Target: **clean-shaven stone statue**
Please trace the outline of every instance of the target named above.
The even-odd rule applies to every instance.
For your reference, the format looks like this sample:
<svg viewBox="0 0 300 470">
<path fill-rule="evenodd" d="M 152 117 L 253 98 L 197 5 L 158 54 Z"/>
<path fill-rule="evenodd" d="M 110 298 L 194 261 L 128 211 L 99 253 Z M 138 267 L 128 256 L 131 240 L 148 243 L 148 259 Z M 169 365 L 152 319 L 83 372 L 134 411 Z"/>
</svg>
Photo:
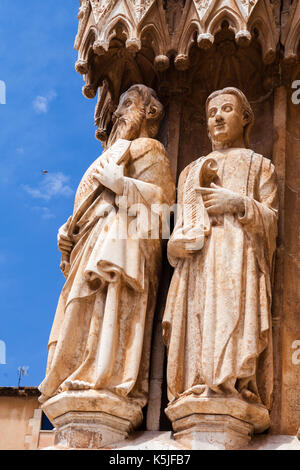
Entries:
<svg viewBox="0 0 300 470">
<path fill-rule="evenodd" d="M 142 409 L 147 402 L 151 333 L 161 261 L 161 241 L 159 237 L 151 238 L 149 221 L 153 205 L 165 204 L 173 205 L 175 197 L 175 187 L 163 145 L 155 139 L 163 113 L 163 108 L 154 91 L 143 85 L 134 85 L 121 96 L 119 105 L 114 115 L 114 123 L 105 152 L 92 164 L 83 177 L 76 193 L 73 215 L 59 231 L 58 245 L 62 255 L 61 267 L 66 277 L 66 282 L 61 293 L 49 341 L 49 353 L 46 377 L 39 388 L 42 394 L 43 409 L 57 428 L 57 443 L 63 442 L 72 447 L 99 447 L 124 438 L 131 429 L 138 426 L 142 420 Z"/>
<path fill-rule="evenodd" d="M 273 374 L 271 307 L 271 295 L 272 273 L 277 232 L 277 189 L 274 168 L 271 161 L 249 149 L 249 136 L 254 118 L 250 105 L 242 92 L 235 88 L 226 88 L 210 94 L 206 103 L 207 124 L 213 150 L 208 156 L 199 158 L 183 170 L 179 178 L 178 201 L 182 208 L 168 246 L 168 258 L 175 269 L 169 291 L 163 322 L 164 339 L 168 349 L 167 375 L 169 403 L 167 413 L 173 424 L 177 439 L 194 448 L 205 446 L 232 448 L 242 446 L 253 432 L 261 432 L 270 426 L 269 414 L 272 398 Z"/>
</svg>

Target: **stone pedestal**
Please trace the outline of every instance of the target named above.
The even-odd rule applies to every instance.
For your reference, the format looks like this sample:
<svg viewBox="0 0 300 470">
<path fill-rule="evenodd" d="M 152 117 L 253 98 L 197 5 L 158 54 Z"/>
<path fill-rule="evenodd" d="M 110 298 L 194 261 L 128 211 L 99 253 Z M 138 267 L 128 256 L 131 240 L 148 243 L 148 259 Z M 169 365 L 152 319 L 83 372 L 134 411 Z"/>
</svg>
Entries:
<svg viewBox="0 0 300 470">
<path fill-rule="evenodd" d="M 127 438 L 132 429 L 130 421 L 104 413 L 94 412 L 69 412 L 54 419 L 55 431 L 55 445 L 68 448 L 93 449 L 98 449 L 121 441 Z"/>
<path fill-rule="evenodd" d="M 178 420 L 173 423 L 173 428 L 175 432 L 174 438 L 182 445 L 193 450 L 229 450 L 238 449 L 247 445 L 250 440 L 253 433 L 253 426 L 247 422 L 225 415 L 194 414 Z"/>
<path fill-rule="evenodd" d="M 43 404 L 42 409 L 55 427 L 55 445 L 67 448 L 98 449 L 121 441 L 127 438 L 130 433 L 141 424 L 143 417 L 141 406 L 107 391 L 85 390 L 63 392 L 53 397 Z"/>
<path fill-rule="evenodd" d="M 193 395 L 189 395 L 181 398 L 167 407 L 166 414 L 172 422 L 174 433 L 174 438 L 181 444 L 186 447 L 194 450 L 215 449 L 238 449 L 246 446 L 254 433 L 262 432 L 270 427 L 270 420 L 268 411 L 263 405 L 251 404 L 239 398 L 226 398 L 218 397 L 210 398 Z"/>
</svg>

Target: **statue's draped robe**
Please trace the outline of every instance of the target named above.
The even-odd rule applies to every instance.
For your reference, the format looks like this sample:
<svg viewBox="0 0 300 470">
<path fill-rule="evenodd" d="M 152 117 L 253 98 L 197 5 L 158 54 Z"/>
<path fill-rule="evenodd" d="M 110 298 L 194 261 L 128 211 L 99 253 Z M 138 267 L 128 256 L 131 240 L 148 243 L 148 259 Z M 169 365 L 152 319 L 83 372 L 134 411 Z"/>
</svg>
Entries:
<svg viewBox="0 0 300 470">
<path fill-rule="evenodd" d="M 92 177 L 92 171 L 100 161 L 101 157 L 88 169 L 81 182 L 77 191 L 73 216 L 68 221 L 64 229 L 75 242 L 70 259 L 70 271 L 60 297 L 48 345 L 56 344 L 55 354 L 48 368 L 46 376 L 39 389 L 46 398 L 68 389 L 103 389 L 134 400 L 144 406 L 147 400 L 148 378 L 152 324 L 161 260 L 161 239 L 147 239 L 147 222 L 152 204 L 174 204 L 175 189 L 169 165 L 163 147 L 157 140 L 141 138 L 131 142 L 118 140 L 113 147 L 116 154 L 126 153 L 124 192 L 120 197 L 105 188 L 100 189 Z M 141 224 L 127 240 L 125 236 L 128 226 L 136 222 L 134 204 L 143 204 L 144 212 L 141 217 Z M 117 228 L 126 228 L 118 236 Z M 133 214 L 126 219 L 126 213 Z"/>
<path fill-rule="evenodd" d="M 218 165 L 218 178 L 221 186 L 244 196 L 245 200 L 245 212 L 243 216 L 227 214 L 217 217 L 205 239 L 203 248 L 189 257 L 176 257 L 171 249 L 172 239 L 183 226 L 184 217 L 179 216 L 169 245 L 168 255 L 170 262 L 175 268 L 170 287 L 163 322 L 164 339 L 168 349 L 168 363 L 167 376 L 169 401 L 183 395 L 193 393 L 203 394 L 204 384 L 218 393 L 222 388 L 222 384 L 231 383 L 234 393 L 239 391 L 239 384 L 246 384 L 254 393 L 258 391 L 262 401 L 268 408 L 271 403 L 273 375 L 272 363 L 271 298 L 272 265 L 276 246 L 277 224 L 277 189 L 273 165 L 269 160 L 247 149 L 232 149 L 226 152 L 212 152 L 208 157 L 214 158 Z M 191 164 L 182 172 L 179 180 L 178 197 L 179 205 L 184 199 L 183 191 L 189 172 L 194 170 L 197 161 Z M 252 386 L 246 383 L 251 377 Z"/>
</svg>

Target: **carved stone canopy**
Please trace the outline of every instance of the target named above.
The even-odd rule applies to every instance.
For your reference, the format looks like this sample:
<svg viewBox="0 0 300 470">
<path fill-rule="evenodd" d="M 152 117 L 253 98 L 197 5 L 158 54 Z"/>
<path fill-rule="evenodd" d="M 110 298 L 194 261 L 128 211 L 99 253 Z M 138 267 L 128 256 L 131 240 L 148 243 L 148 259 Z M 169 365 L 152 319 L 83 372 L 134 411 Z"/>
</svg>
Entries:
<svg viewBox="0 0 300 470">
<path fill-rule="evenodd" d="M 183 93 L 194 103 L 194 96 L 190 93 L 196 84 L 203 96 L 216 89 L 227 85 L 228 80 L 226 71 L 230 71 L 230 84 L 232 85 L 232 71 L 234 76 L 234 85 L 242 89 L 252 99 L 262 98 L 276 85 L 278 70 L 278 47 L 279 39 L 278 8 L 269 0 L 81 0 L 78 17 L 79 25 L 74 48 L 78 50 L 78 59 L 74 68 L 84 77 L 83 95 L 89 98 L 94 98 L 98 91 L 98 100 L 95 113 L 96 137 L 105 144 L 111 125 L 111 115 L 117 104 L 120 94 L 134 83 L 142 83 L 157 90 L 162 100 L 167 104 L 169 94 Z"/>
<path fill-rule="evenodd" d="M 79 12 L 79 28 L 75 43 L 75 47 L 79 53 L 77 69 L 82 73 L 86 70 L 89 59 L 89 50 L 91 46 L 94 52 L 101 56 L 108 52 L 111 42 L 115 36 L 115 29 L 117 24 L 122 24 L 126 41 L 125 47 L 133 54 L 141 50 L 144 36 L 151 35 L 151 45 L 155 55 L 154 64 L 157 69 L 161 70 L 169 68 L 169 60 L 171 56 L 175 56 L 175 66 L 179 69 L 188 68 L 188 55 L 196 32 L 196 40 L 199 48 L 208 49 L 214 43 L 215 35 L 220 29 L 224 20 L 228 22 L 230 29 L 235 33 L 235 39 L 238 44 L 246 45 L 250 43 L 254 29 L 259 32 L 261 46 L 263 50 L 264 62 L 269 63 L 274 61 L 279 32 L 275 25 L 273 12 L 270 0 L 131 0 L 82 0 Z"/>
</svg>

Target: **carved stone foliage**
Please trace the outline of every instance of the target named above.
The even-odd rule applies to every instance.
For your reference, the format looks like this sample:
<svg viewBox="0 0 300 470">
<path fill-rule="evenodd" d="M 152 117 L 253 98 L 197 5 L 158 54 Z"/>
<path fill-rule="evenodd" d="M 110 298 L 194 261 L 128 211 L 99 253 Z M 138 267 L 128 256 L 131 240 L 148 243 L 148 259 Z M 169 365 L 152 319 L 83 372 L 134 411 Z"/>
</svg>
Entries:
<svg viewBox="0 0 300 470">
<path fill-rule="evenodd" d="M 116 0 L 90 0 L 90 2 L 95 20 L 96 24 L 99 21 L 102 16 L 106 16 L 111 10 L 116 2 Z"/>
<path fill-rule="evenodd" d="M 205 15 L 209 14 L 215 3 L 218 3 L 214 1 L 216 0 L 194 0 L 194 2 L 201 18 Z M 258 0 L 236 0 L 236 2 L 237 6 L 241 9 L 241 13 L 247 16 L 251 13 L 253 9 L 258 2 Z M 235 2 L 230 1 L 226 3 L 231 3 L 231 4 Z"/>
</svg>

